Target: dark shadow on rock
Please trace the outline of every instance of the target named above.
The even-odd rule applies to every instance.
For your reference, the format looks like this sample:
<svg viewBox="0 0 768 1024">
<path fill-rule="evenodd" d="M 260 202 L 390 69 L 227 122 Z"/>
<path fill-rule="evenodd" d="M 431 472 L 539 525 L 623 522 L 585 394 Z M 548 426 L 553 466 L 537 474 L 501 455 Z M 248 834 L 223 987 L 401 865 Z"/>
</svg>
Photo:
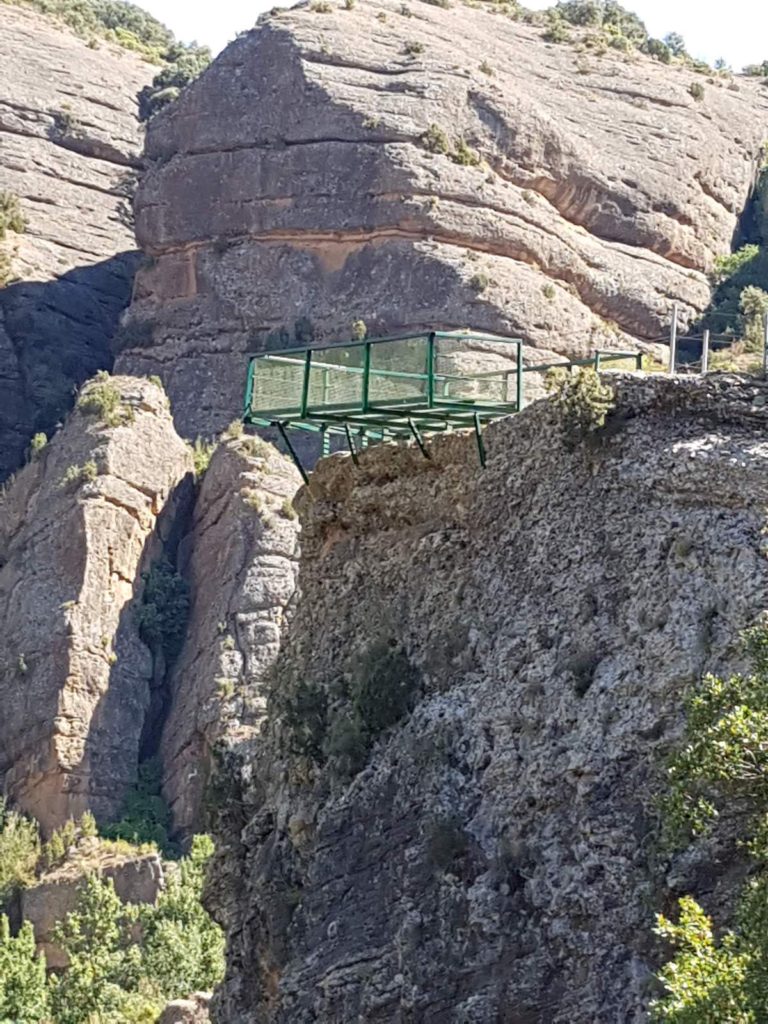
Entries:
<svg viewBox="0 0 768 1024">
<path fill-rule="evenodd" d="M 40 430 L 50 435 L 71 406 L 75 392 L 81 383 L 100 369 L 110 369 L 113 361 L 112 340 L 117 328 L 120 315 L 130 300 L 133 279 L 140 260 L 139 252 L 124 252 L 102 262 L 76 268 L 53 281 L 13 283 L 0 290 L 0 481 L 21 465 L 31 435 Z"/>
<path fill-rule="evenodd" d="M 187 475 L 177 485 L 159 516 L 153 531 L 146 539 L 133 584 L 133 595 L 123 608 L 114 638 L 113 648 L 117 658 L 110 672 L 108 687 L 99 700 L 91 716 L 82 759 L 73 772 L 79 789 L 88 793 L 88 804 L 100 823 L 117 820 L 125 796 L 136 780 L 140 763 L 157 754 L 161 732 L 169 709 L 168 666 L 159 667 L 138 634 L 137 615 L 144 589 L 144 574 L 164 556 L 175 566 L 179 543 L 188 529 L 196 494 L 192 475 Z"/>
</svg>

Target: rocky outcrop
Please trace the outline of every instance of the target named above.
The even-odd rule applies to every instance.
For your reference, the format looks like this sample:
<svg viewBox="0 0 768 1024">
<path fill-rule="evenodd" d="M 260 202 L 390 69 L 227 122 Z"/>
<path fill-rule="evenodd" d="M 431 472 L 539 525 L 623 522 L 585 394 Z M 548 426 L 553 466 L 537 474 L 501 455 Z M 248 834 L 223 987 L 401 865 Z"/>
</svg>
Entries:
<svg viewBox="0 0 768 1024">
<path fill-rule="evenodd" d="M 21 919 L 32 923 L 38 948 L 45 955 L 48 968 L 64 968 L 68 962 L 67 956 L 54 939 L 54 930 L 75 908 L 86 877 L 93 874 L 112 881 L 118 897 L 126 904 L 154 904 L 164 885 L 164 873 L 162 861 L 157 853 L 138 855 L 134 852 L 124 853 L 111 849 L 110 844 L 92 840 L 89 849 L 85 849 L 87 842 L 61 866 L 44 874 L 32 885 L 23 890 L 21 897 Z"/>
<path fill-rule="evenodd" d="M 164 788 L 177 833 L 183 836 L 201 829 L 206 788 L 216 745 L 242 742 L 257 729 L 263 717 L 269 673 L 275 659 L 295 591 L 298 527 L 291 500 L 301 482 L 295 468 L 266 443 L 251 436 L 230 439 L 216 449 L 203 481 L 188 534 L 181 545 L 180 567 L 191 586 L 191 606 L 186 643 L 172 671 L 169 683 L 171 705 L 160 748 L 165 771 Z"/>
<path fill-rule="evenodd" d="M 210 1020 L 208 1010 L 210 1002 L 210 995 L 205 993 L 196 993 L 191 1000 L 175 1000 L 167 1004 L 158 1020 L 158 1024 L 206 1024 Z"/>
<path fill-rule="evenodd" d="M 160 373 L 170 391 L 177 423 L 188 434 L 222 429 L 241 404 L 245 352 L 291 343 L 349 338 L 352 322 L 362 318 L 372 336 L 435 327 L 472 327 L 519 338 L 540 349 L 583 356 L 594 348 L 649 342 L 665 335 L 673 299 L 688 318 L 708 305 L 710 292 L 706 275 L 716 254 L 728 252 L 760 160 L 768 98 L 753 80 L 705 82 L 701 101 L 687 91 L 697 75 L 682 66 L 664 66 L 644 56 L 579 54 L 574 46 L 546 44 L 541 27 L 514 22 L 490 5 L 448 5 L 377 0 L 353 6 L 315 4 L 271 13 L 255 30 L 238 37 L 171 109 L 152 120 L 145 149 L 152 166 L 136 198 L 137 236 L 149 260 L 139 274 L 130 316 L 131 332 L 117 364 L 128 372 Z"/>
<path fill-rule="evenodd" d="M 602 432 L 573 446 L 563 443 L 561 413 L 544 401 L 487 429 L 488 469 L 480 469 L 472 438 L 453 434 L 431 441 L 429 461 L 410 447 L 380 446 L 360 454 L 358 469 L 343 455 L 322 461 L 296 502 L 303 523 L 299 602 L 278 661 L 267 725 L 237 769 L 233 760 L 209 900 L 229 929 L 228 978 L 214 1000 L 217 1024 L 302 1024 L 317 1020 L 570 1024 L 604 1024 L 644 1018 L 654 968 L 652 913 L 681 891 L 699 892 L 707 906 L 723 866 L 716 857 L 666 861 L 657 843 L 655 804 L 666 756 L 680 733 L 684 693 L 703 674 L 740 668 L 738 634 L 766 608 L 765 510 L 768 497 L 768 384 L 734 378 L 684 379 L 616 377 L 617 407 Z"/>
<path fill-rule="evenodd" d="M 0 705 L 0 782 L 11 800 L 39 820 L 46 832 L 90 808 L 99 819 L 114 814 L 135 775 L 153 678 L 152 656 L 140 639 L 134 603 L 141 595 L 141 573 L 159 554 L 183 492 L 179 486 L 191 469 L 190 449 L 175 434 L 163 389 L 145 379 L 109 378 L 89 384 L 65 426 L 31 464 L 24 468 L 0 498 Z"/>
<path fill-rule="evenodd" d="M 128 299 L 137 262 L 132 222 L 131 201 L 141 157 L 142 135 L 137 117 L 136 92 L 150 81 L 156 69 L 132 53 L 105 42 L 88 43 L 43 16 L 22 8 L 0 3 L 0 190 L 17 196 L 28 227 L 23 234 L 10 234 L 0 248 L 11 256 L 11 282 L 0 289 L 0 479 L 17 467 L 34 430 L 51 431 L 70 403 L 73 388 L 100 368 L 111 366 L 111 340 Z"/>
</svg>

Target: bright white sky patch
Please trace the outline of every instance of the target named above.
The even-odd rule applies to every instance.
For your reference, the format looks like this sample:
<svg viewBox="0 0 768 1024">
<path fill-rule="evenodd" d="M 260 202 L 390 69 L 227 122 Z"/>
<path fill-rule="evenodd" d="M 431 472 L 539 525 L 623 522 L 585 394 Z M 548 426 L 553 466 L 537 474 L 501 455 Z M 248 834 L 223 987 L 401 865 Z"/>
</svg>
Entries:
<svg viewBox="0 0 768 1024">
<path fill-rule="evenodd" d="M 730 0 L 726 3 L 716 3 L 711 0 L 628 0 L 622 5 L 638 14 L 646 23 L 651 34 L 662 39 L 671 30 L 682 34 L 692 55 L 711 62 L 722 56 L 736 71 L 748 63 L 760 63 L 768 58 L 768 4 L 763 0 Z M 210 45 L 216 53 L 240 31 L 252 27 L 260 12 L 275 5 L 275 0 L 218 0 L 212 3 L 206 0 L 136 0 L 140 4 L 172 28 L 179 38 L 188 42 L 193 40 Z M 540 8 L 550 6 L 550 0 L 529 0 L 528 6 Z"/>
</svg>

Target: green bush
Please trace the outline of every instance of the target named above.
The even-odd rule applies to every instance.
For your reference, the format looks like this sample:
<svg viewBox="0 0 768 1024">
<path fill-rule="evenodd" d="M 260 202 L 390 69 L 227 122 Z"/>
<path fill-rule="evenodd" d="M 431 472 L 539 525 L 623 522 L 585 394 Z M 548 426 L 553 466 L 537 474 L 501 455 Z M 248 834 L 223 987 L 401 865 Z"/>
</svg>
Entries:
<svg viewBox="0 0 768 1024">
<path fill-rule="evenodd" d="M 8 918 L 0 914 L 0 1024 L 40 1024 L 48 1019 L 48 991 L 45 960 L 42 955 L 37 954 L 34 934 L 31 924 L 24 922 L 17 936 L 11 936 Z"/>
<path fill-rule="evenodd" d="M 38 459 L 48 443 L 48 438 L 46 434 L 42 432 L 35 433 L 30 441 L 29 452 L 29 461 L 35 461 Z"/>
<path fill-rule="evenodd" d="M 161 558 L 142 577 L 144 584 L 142 602 L 138 608 L 136 614 L 141 639 L 155 653 L 162 652 L 169 663 L 179 654 L 184 639 L 189 612 L 189 586 L 166 558 Z"/>
<path fill-rule="evenodd" d="M 425 48 L 423 43 L 413 40 L 405 42 L 403 47 L 405 55 L 417 55 L 423 53 Z"/>
<path fill-rule="evenodd" d="M 762 351 L 765 339 L 764 322 L 765 315 L 768 311 L 768 292 L 754 285 L 749 285 L 741 291 L 739 302 L 743 323 L 743 334 L 749 351 Z"/>
<path fill-rule="evenodd" d="M 216 440 L 209 440 L 198 436 L 191 447 L 194 473 L 197 481 L 201 480 L 207 470 L 216 447 Z"/>
<path fill-rule="evenodd" d="M 374 738 L 400 720 L 411 709 L 420 677 L 402 647 L 393 642 L 380 640 L 373 643 L 357 661 L 352 670 L 349 691 L 352 707 L 370 737 Z"/>
<path fill-rule="evenodd" d="M 193 840 L 189 855 L 181 860 L 177 870 L 169 872 L 166 886 L 154 906 L 145 906 L 139 909 L 139 921 L 142 927 L 142 966 L 144 975 L 161 990 L 166 999 L 181 998 L 197 991 L 210 991 L 222 979 L 224 960 L 224 942 L 222 934 L 202 906 L 202 893 L 206 866 L 213 853 L 213 843 L 207 835 L 196 835 Z"/>
<path fill-rule="evenodd" d="M 8 191 L 0 191 L 0 240 L 5 239 L 7 232 L 23 233 L 26 229 L 26 220 L 23 215 L 18 196 Z"/>
<path fill-rule="evenodd" d="M 759 64 L 754 64 L 748 65 L 743 68 L 743 74 L 753 77 L 768 77 L 768 59 Z"/>
<path fill-rule="evenodd" d="M 175 100 L 183 88 L 197 78 L 211 62 L 211 51 L 206 47 L 198 47 L 194 45 L 187 47 L 177 45 L 166 53 L 167 66 L 155 76 L 151 85 L 146 86 L 138 93 L 139 117 L 142 121 L 148 120 L 164 107 Z"/>
<path fill-rule="evenodd" d="M 714 271 L 715 282 L 720 283 L 738 273 L 759 256 L 760 252 L 759 246 L 755 244 L 749 244 L 742 247 L 738 251 L 715 258 Z"/>
<path fill-rule="evenodd" d="M 59 488 L 66 489 L 77 486 L 82 483 L 94 481 L 98 475 L 98 466 L 94 460 L 90 460 L 82 465 L 73 464 L 67 467 L 59 483 Z"/>
<path fill-rule="evenodd" d="M 140 764 L 136 783 L 126 796 L 117 821 L 102 826 L 100 831 L 103 838 L 113 840 L 124 840 L 135 845 L 151 844 L 167 856 L 175 856 L 178 852 L 177 847 L 168 840 L 171 821 L 170 810 L 161 793 L 162 766 L 158 758 L 152 757 Z"/>
<path fill-rule="evenodd" d="M 669 788 L 660 806 L 667 841 L 678 846 L 716 826 L 721 814 L 728 813 L 729 824 L 754 859 L 756 868 L 744 887 L 736 909 L 734 925 L 716 940 L 710 920 L 695 900 L 687 896 L 679 901 L 679 919 L 676 924 L 660 914 L 656 932 L 674 946 L 674 956 L 659 974 L 665 993 L 651 1005 L 652 1019 L 673 1024 L 701 1024 L 725 1022 L 752 1024 L 765 1020 L 768 1003 L 768 771 L 768 628 L 763 624 L 745 633 L 744 642 L 751 665 L 750 673 L 726 678 L 706 676 L 688 699 L 684 740 L 668 766 Z"/>
<path fill-rule="evenodd" d="M 452 816 L 445 818 L 439 819 L 431 823 L 427 836 L 427 856 L 434 867 L 444 871 L 449 870 L 457 860 L 464 856 L 468 848 L 468 837 L 458 818 Z"/>
<path fill-rule="evenodd" d="M 649 55 L 665 64 L 671 63 L 672 58 L 672 54 L 666 43 L 658 39 L 649 37 L 643 49 Z"/>
<path fill-rule="evenodd" d="M 21 815 L 8 809 L 5 799 L 0 797 L 0 910 L 8 905 L 16 893 L 34 880 L 35 869 L 40 853 L 40 841 L 37 825 Z M 0 1014 L 0 1022 L 4 1018 Z"/>
<path fill-rule="evenodd" d="M 106 426 L 111 428 L 131 423 L 134 418 L 133 409 L 123 405 L 120 391 L 106 371 L 99 371 L 93 381 L 87 383 L 78 397 L 77 408 L 87 415 L 98 417 Z"/>
<path fill-rule="evenodd" d="M 331 760 L 343 774 L 354 774 L 364 765 L 371 747 L 378 736 L 404 718 L 413 706 L 420 682 L 420 675 L 401 646 L 393 641 L 376 640 L 350 666 L 348 671 L 331 688 L 305 682 L 274 688 L 275 712 L 281 719 L 285 728 L 288 750 L 322 764 Z"/>
<path fill-rule="evenodd" d="M 607 415 L 614 403 L 613 392 L 609 385 L 602 383 L 598 374 L 592 368 L 582 368 L 573 376 L 566 370 L 553 370 L 548 373 L 545 384 L 554 404 L 561 413 L 563 438 L 567 446 L 573 447 L 580 441 L 603 426 Z"/>
<path fill-rule="evenodd" d="M 432 123 L 424 133 L 421 138 L 424 145 L 430 152 L 448 155 L 452 149 L 447 135 L 437 124 Z"/>
<path fill-rule="evenodd" d="M 322 687 L 301 681 L 295 685 L 290 693 L 281 695 L 282 701 L 280 712 L 287 734 L 289 748 L 292 752 L 319 762 L 323 757 L 329 719 L 327 695 Z"/>
<path fill-rule="evenodd" d="M 704 86 L 698 82 L 692 82 L 688 88 L 689 95 L 697 101 L 703 101 L 705 94 Z"/>
</svg>

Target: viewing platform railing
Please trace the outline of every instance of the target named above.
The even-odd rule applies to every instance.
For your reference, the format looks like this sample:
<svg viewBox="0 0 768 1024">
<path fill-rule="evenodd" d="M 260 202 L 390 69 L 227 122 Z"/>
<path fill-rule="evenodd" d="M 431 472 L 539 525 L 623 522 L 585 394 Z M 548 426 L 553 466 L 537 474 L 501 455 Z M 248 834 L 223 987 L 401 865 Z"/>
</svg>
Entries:
<svg viewBox="0 0 768 1024">
<path fill-rule="evenodd" d="M 292 429 L 344 435 L 353 454 L 352 432 L 374 442 L 412 436 L 426 456 L 422 434 L 465 427 L 474 428 L 483 462 L 481 427 L 493 419 L 522 410 L 527 397 L 526 380 L 557 367 L 566 369 L 584 366 L 641 368 L 641 354 L 598 349 L 591 358 L 523 366 L 521 341 L 476 332 L 433 332 L 263 353 L 249 359 L 243 419 L 247 424 L 278 428 L 295 460 L 300 465 L 286 431 Z"/>
</svg>

